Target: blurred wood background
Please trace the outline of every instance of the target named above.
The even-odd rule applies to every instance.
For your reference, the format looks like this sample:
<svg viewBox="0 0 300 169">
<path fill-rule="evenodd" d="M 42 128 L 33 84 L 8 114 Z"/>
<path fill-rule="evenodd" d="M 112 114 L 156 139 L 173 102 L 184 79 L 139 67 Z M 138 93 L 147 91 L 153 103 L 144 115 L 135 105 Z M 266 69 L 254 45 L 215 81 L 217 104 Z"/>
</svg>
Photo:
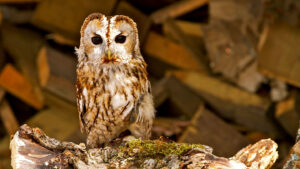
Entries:
<svg viewBox="0 0 300 169">
<path fill-rule="evenodd" d="M 129 16 L 135 20 L 138 26 L 142 53 L 148 65 L 149 76 L 151 80 L 157 113 L 153 129 L 153 139 L 162 136 L 178 142 L 197 143 L 205 144 L 214 148 L 214 154 L 226 157 L 232 156 L 244 146 L 264 138 L 271 138 L 279 144 L 279 159 L 274 168 L 282 168 L 295 139 L 300 118 L 300 89 L 300 2 L 296 0 L 283 1 L 279 0 L 142 0 L 9 0 L 0 0 L 0 151 L 0 168 L 10 168 L 10 158 L 9 143 L 10 137 L 24 122 L 33 127 L 42 128 L 49 136 L 62 140 L 77 142 L 85 142 L 85 137 L 80 133 L 75 93 L 76 69 L 77 59 L 73 48 L 79 45 L 79 31 L 84 18 L 92 12 L 99 12 L 109 15 L 121 14 Z"/>
</svg>

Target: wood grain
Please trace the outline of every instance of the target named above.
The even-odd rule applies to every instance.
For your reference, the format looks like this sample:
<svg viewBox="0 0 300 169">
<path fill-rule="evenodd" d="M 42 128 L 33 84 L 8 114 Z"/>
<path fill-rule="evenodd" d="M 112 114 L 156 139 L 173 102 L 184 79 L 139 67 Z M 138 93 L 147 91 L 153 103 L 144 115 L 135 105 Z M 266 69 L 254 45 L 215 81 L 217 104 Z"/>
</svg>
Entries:
<svg viewBox="0 0 300 169">
<path fill-rule="evenodd" d="M 11 64 L 7 64 L 2 71 L 0 75 L 0 86 L 10 93 L 14 95 L 33 107 L 37 109 L 41 109 L 43 107 L 43 103 L 39 100 L 34 91 L 31 85 L 23 75 L 14 68 Z"/>
<path fill-rule="evenodd" d="M 198 61 L 192 56 L 190 54 L 185 48 L 160 35 L 154 32 L 150 32 L 147 39 L 145 43 L 144 49 L 146 53 L 150 56 L 160 59 L 162 61 L 180 68 L 191 70 L 195 70 L 200 71 L 205 70 L 198 63 Z"/>
<path fill-rule="evenodd" d="M 260 55 L 258 59 L 258 70 L 269 77 L 278 79 L 286 82 L 295 86 L 300 87 L 300 78 L 299 74 L 300 70 L 300 50 L 299 46 L 300 42 L 300 32 L 299 28 L 291 26 L 285 23 L 277 22 L 270 26 L 266 41 L 263 46 L 261 50 Z"/>
<path fill-rule="evenodd" d="M 0 116 L 6 130 L 9 136 L 12 135 L 14 135 L 17 130 L 18 130 L 19 126 L 18 122 L 14 114 L 14 113 L 9 104 L 6 100 L 3 100 L 0 105 Z"/>
<path fill-rule="evenodd" d="M 225 118 L 232 120 L 237 123 L 250 128 L 261 131 L 273 133 L 277 133 L 277 129 L 275 124 L 269 119 L 267 115 L 267 111 L 270 105 L 270 101 L 267 99 L 251 93 L 245 91 L 239 88 L 233 86 L 225 82 L 213 77 L 208 76 L 203 74 L 190 71 L 174 71 L 170 73 L 177 78 L 200 95 L 206 101 Z"/>
</svg>

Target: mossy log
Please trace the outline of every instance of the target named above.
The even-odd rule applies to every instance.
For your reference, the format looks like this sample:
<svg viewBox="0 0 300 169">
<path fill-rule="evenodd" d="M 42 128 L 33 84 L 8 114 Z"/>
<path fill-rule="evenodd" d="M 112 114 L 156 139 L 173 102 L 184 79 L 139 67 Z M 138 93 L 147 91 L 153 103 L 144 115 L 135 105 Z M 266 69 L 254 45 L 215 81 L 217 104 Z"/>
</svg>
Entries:
<svg viewBox="0 0 300 169">
<path fill-rule="evenodd" d="M 128 141 L 117 140 L 102 148 L 87 149 L 84 143 L 78 144 L 70 142 L 62 142 L 47 136 L 43 131 L 38 128 L 31 128 L 25 124 L 19 129 L 13 137 L 10 144 L 11 151 L 12 165 L 13 169 L 20 168 L 30 168 L 34 169 L 39 168 L 124 168 L 145 168 L 149 169 L 160 168 L 216 168 L 228 169 L 230 168 L 237 169 L 261 169 L 270 168 L 278 157 L 277 148 L 277 144 L 270 139 L 262 140 L 239 151 L 234 157 L 228 158 L 218 157 L 212 154 L 212 150 L 210 147 L 198 144 L 189 144 L 170 142 L 166 142 L 162 140 L 137 140 L 133 139 Z"/>
</svg>

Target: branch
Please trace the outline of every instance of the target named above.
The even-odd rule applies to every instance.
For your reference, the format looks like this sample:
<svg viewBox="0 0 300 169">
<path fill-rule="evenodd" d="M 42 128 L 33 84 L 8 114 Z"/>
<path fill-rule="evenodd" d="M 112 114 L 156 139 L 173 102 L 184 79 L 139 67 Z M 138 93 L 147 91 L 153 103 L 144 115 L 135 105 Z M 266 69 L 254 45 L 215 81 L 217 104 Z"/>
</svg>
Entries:
<svg viewBox="0 0 300 169">
<path fill-rule="evenodd" d="M 11 141 L 10 146 L 12 154 L 12 166 L 14 169 L 19 168 L 78 168 L 128 168 L 132 167 L 139 168 L 147 168 L 147 169 L 168 167 L 169 168 L 221 168 L 225 169 L 229 168 L 238 169 L 270 168 L 278 157 L 277 148 L 277 144 L 270 139 L 262 140 L 241 150 L 233 158 L 229 158 L 218 157 L 212 154 L 212 150 L 210 147 L 198 144 L 170 143 L 159 140 L 140 140 L 122 141 L 118 139 L 102 148 L 89 149 L 82 143 L 78 145 L 71 142 L 62 142 L 49 137 L 38 128 L 31 128 L 25 124 L 18 130 Z"/>
</svg>

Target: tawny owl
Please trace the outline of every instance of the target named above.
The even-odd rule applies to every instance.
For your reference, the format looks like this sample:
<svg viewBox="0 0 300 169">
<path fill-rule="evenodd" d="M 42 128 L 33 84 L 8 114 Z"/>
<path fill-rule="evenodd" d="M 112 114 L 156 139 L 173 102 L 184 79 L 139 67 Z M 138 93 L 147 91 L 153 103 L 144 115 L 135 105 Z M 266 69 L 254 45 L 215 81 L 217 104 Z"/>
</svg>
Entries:
<svg viewBox="0 0 300 169">
<path fill-rule="evenodd" d="M 110 141 L 119 136 L 120 133 L 128 129 L 136 137 L 149 138 L 154 117 L 154 109 L 150 83 L 147 76 L 146 64 L 140 52 L 137 26 L 133 20 L 126 16 L 119 15 L 107 17 L 99 13 L 95 13 L 88 16 L 85 20 L 81 28 L 81 33 L 80 46 L 76 51 L 78 56 L 77 75 L 77 101 L 81 130 L 87 134 L 87 145 L 90 147 L 97 147 L 102 144 Z"/>
</svg>

